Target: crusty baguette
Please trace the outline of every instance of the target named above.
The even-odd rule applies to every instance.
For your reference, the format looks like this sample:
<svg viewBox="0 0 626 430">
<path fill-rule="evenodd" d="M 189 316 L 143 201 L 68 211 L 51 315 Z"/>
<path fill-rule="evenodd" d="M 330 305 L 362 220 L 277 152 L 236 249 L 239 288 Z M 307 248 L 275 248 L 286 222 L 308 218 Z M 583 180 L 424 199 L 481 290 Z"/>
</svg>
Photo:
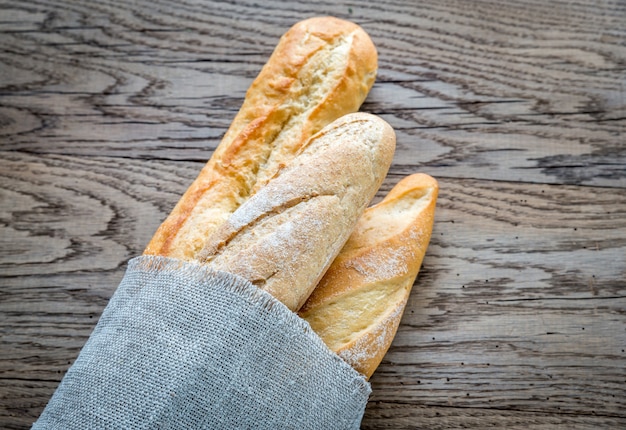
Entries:
<svg viewBox="0 0 626 430">
<path fill-rule="evenodd" d="M 350 235 L 358 220 L 376 193 L 387 173 L 393 157 L 395 146 L 395 132 L 385 121 L 374 115 L 363 113 L 353 113 L 336 120 L 313 137 L 300 155 L 232 214 L 209 239 L 198 259 L 212 268 L 238 274 L 269 293 L 294 311 L 300 308 Z"/>
<path fill-rule="evenodd" d="M 415 174 L 402 179 L 380 203 L 367 209 L 347 242 L 299 313 L 330 348 L 368 379 L 379 365 L 395 335 L 412 287 L 417 275 L 431 237 L 438 187 L 436 180 L 426 174 Z"/>
<path fill-rule="evenodd" d="M 316 17 L 299 22 L 283 35 L 273 53 L 248 90 L 242 106 L 211 158 L 167 218 L 158 229 L 143 254 L 168 256 L 188 260 L 194 259 L 210 235 L 240 205 L 259 189 L 296 155 L 311 136 L 336 119 L 348 113 L 356 112 L 366 97 L 375 79 L 377 64 L 377 52 L 369 36 L 357 24 L 331 17 Z"/>
</svg>

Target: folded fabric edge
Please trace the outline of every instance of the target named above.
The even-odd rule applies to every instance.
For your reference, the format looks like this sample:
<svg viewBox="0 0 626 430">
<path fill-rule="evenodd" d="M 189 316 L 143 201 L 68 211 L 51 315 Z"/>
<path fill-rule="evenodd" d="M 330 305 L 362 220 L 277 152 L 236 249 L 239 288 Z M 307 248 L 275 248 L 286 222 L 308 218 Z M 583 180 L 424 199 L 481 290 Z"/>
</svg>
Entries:
<svg viewBox="0 0 626 430">
<path fill-rule="evenodd" d="M 141 256 L 129 260 L 124 278 L 111 298 L 91 336 L 32 429 L 135 428 L 279 428 L 288 422 L 291 428 L 314 429 L 319 428 L 358 429 L 372 389 L 366 379 L 327 347 L 307 323 L 268 293 L 257 288 L 247 280 L 232 273 L 217 271 L 198 263 L 157 256 Z"/>
<path fill-rule="evenodd" d="M 127 270 L 149 273 L 159 272 L 157 273 L 175 272 L 194 283 L 211 285 L 215 280 L 219 280 L 220 286 L 244 297 L 253 304 L 283 321 L 299 329 L 307 339 L 314 343 L 316 347 L 326 351 L 342 371 L 352 375 L 358 383 L 359 392 L 368 397 L 371 392 L 371 386 L 367 379 L 327 346 L 311 327 L 307 321 L 301 318 L 269 293 L 258 288 L 246 279 L 234 273 L 219 271 L 195 262 L 160 256 L 142 256 L 135 257 L 128 261 Z"/>
</svg>

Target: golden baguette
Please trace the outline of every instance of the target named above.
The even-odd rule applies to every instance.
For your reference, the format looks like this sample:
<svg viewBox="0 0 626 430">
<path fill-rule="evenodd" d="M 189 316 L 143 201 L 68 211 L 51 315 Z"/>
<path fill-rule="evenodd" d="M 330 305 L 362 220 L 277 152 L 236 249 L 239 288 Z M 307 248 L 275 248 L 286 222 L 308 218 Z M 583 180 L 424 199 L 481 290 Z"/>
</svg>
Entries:
<svg viewBox="0 0 626 430">
<path fill-rule="evenodd" d="M 392 162 L 395 146 L 395 132 L 385 121 L 374 115 L 363 113 L 353 113 L 336 120 L 313 137 L 300 155 L 232 214 L 209 239 L 197 259 L 215 269 L 234 273 L 247 279 L 259 288 L 265 290 L 294 311 L 300 308 L 349 237 L 354 227 L 379 188 Z"/>
<path fill-rule="evenodd" d="M 310 137 L 339 117 L 358 110 L 374 82 L 377 68 L 377 52 L 369 36 L 357 24 L 332 17 L 316 17 L 297 23 L 283 35 L 271 56 L 249 88 L 242 106 L 211 158 L 154 235 L 144 252 L 149 255 L 160 255 L 192 260 L 205 245 L 206 240 L 229 215 L 294 158 Z"/>
<path fill-rule="evenodd" d="M 367 209 L 347 242 L 299 313 L 330 348 L 358 371 L 369 379 L 382 360 L 396 333 L 413 284 L 416 278 L 431 237 L 436 202 L 438 194 L 438 182 L 426 174 L 415 174 L 405 178 L 396 185 L 381 202 Z"/>
</svg>

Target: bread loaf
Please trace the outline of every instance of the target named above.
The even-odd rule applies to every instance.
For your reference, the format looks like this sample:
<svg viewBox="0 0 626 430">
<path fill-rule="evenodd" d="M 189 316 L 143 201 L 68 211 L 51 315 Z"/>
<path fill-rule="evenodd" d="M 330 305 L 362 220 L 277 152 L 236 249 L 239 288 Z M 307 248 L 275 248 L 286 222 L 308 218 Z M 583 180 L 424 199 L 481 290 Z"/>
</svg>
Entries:
<svg viewBox="0 0 626 430">
<path fill-rule="evenodd" d="M 273 53 L 248 90 L 242 106 L 211 158 L 157 231 L 143 254 L 168 256 L 188 260 L 194 259 L 199 251 L 205 246 L 205 241 L 231 213 L 273 177 L 284 165 L 289 163 L 311 136 L 336 119 L 348 113 L 356 112 L 366 97 L 375 79 L 377 64 L 377 52 L 368 35 L 357 24 L 331 17 L 316 17 L 299 22 L 283 35 Z"/>
<path fill-rule="evenodd" d="M 265 290 L 294 311 L 300 308 L 332 261 L 344 245 L 358 220 L 374 196 L 385 177 L 392 160 L 395 147 L 395 133 L 385 121 L 371 114 L 353 113 L 336 120 L 314 136 L 300 154 L 274 178 L 243 204 L 224 222 L 208 240 L 198 259 L 213 268 L 237 274 L 247 279 L 261 289 Z"/>
<path fill-rule="evenodd" d="M 380 363 L 395 335 L 413 284 L 415 280 L 431 237 L 438 187 L 436 180 L 426 174 L 415 174 L 405 178 L 396 185 L 381 202 L 367 209 L 347 242 L 299 313 L 330 348 L 362 374 L 369 378 Z"/>
</svg>

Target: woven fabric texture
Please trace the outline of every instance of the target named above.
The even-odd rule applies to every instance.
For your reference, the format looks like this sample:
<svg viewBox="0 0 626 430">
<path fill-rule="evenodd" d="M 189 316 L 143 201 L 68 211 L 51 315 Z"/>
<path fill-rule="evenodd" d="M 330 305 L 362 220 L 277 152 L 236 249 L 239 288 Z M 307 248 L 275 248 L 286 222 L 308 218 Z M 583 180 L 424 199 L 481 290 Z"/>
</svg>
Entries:
<svg viewBox="0 0 626 430">
<path fill-rule="evenodd" d="M 271 296 L 232 274 L 211 271 L 199 265 L 161 257 L 141 256 L 130 261 L 125 275 L 76 361 L 69 370 L 33 428 L 42 429 L 355 429 L 359 427 L 371 388 L 366 380 L 326 347 L 308 324 Z"/>
</svg>

